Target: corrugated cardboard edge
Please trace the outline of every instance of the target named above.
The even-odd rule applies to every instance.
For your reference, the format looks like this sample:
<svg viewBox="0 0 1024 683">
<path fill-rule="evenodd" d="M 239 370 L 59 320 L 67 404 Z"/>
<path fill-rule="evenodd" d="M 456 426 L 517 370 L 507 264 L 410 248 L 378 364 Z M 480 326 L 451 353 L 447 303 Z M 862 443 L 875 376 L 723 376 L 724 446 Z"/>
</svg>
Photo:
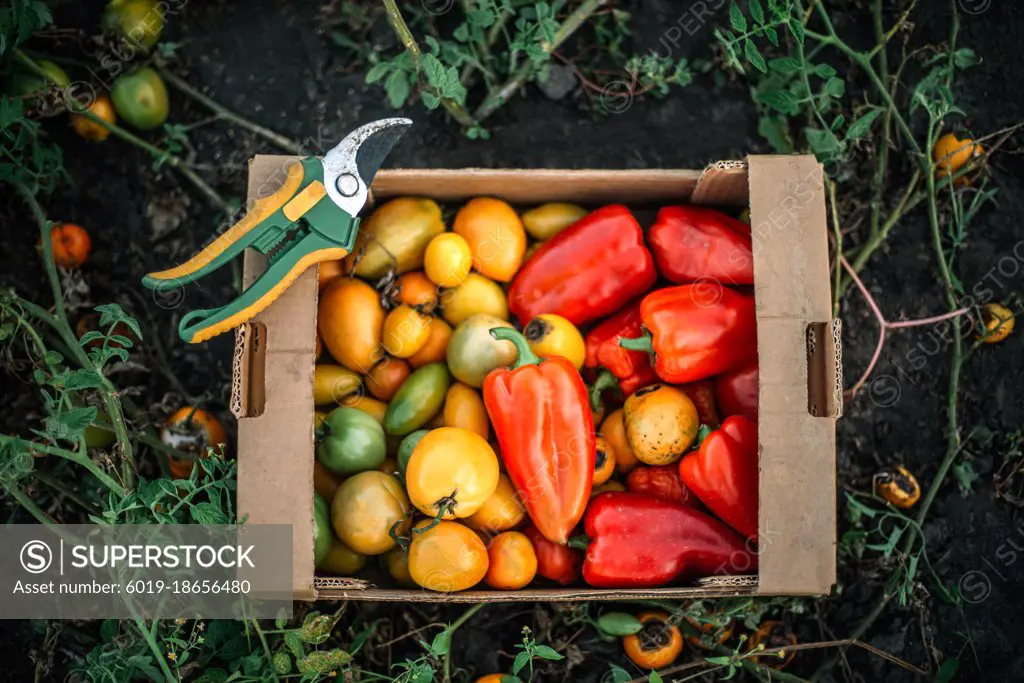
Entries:
<svg viewBox="0 0 1024 683">
<path fill-rule="evenodd" d="M 812 156 L 753 156 L 748 159 L 751 221 L 753 239 L 759 363 L 759 446 L 760 450 L 759 559 L 759 595 L 827 595 L 836 581 L 835 415 L 813 416 L 808 412 L 808 325 L 824 323 L 835 341 L 832 319 L 825 203 L 822 168 Z M 829 366 L 836 361 L 836 354 L 829 353 Z M 839 379 L 834 370 L 827 376 Z"/>
<path fill-rule="evenodd" d="M 277 300 L 256 317 L 265 327 L 264 384 L 274 390 L 265 393 L 263 415 L 238 420 L 239 450 L 237 504 L 239 518 L 251 524 L 290 524 L 293 530 L 292 577 L 295 599 L 314 600 L 313 529 L 313 372 L 315 360 L 317 297 L 317 268 L 311 268 L 297 279 Z M 248 195 L 250 201 L 270 194 L 284 182 L 287 165 L 295 158 L 283 156 L 257 156 L 250 164 Z M 248 287 L 266 269 L 266 258 L 248 249 L 244 255 L 243 286 Z M 244 358 L 238 368 L 248 368 Z"/>
</svg>

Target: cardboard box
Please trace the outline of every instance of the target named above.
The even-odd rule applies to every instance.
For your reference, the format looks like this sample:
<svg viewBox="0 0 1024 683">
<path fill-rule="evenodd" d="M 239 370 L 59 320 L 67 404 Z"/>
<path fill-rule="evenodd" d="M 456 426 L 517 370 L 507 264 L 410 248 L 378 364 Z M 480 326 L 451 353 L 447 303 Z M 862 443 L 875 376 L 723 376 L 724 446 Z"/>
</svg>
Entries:
<svg viewBox="0 0 1024 683">
<path fill-rule="evenodd" d="M 759 359 L 760 571 L 758 576 L 702 579 L 698 585 L 626 590 L 600 590 L 582 586 L 511 591 L 473 590 L 453 594 L 375 587 L 365 580 L 315 577 L 313 562 L 313 377 L 317 306 L 317 273 L 311 268 L 253 323 L 240 328 L 236 357 L 233 408 L 239 417 L 238 510 L 251 523 L 293 524 L 293 578 L 295 599 L 347 599 L 457 602 L 719 597 L 741 595 L 822 595 L 831 591 L 836 573 L 835 421 L 841 412 L 841 366 L 838 321 L 832 321 L 825 201 L 821 166 L 809 156 L 752 156 L 742 162 L 720 162 L 699 170 L 382 170 L 371 187 L 376 202 L 403 195 L 428 196 L 451 205 L 479 195 L 496 196 L 522 208 L 548 201 L 568 201 L 594 206 L 618 202 L 641 211 L 672 203 L 695 203 L 732 208 L 750 205 L 753 235 Z M 258 156 L 250 164 L 249 198 L 265 197 L 280 185 L 291 156 Z M 247 252 L 243 271 L 246 287 L 263 271 L 263 257 Z"/>
</svg>

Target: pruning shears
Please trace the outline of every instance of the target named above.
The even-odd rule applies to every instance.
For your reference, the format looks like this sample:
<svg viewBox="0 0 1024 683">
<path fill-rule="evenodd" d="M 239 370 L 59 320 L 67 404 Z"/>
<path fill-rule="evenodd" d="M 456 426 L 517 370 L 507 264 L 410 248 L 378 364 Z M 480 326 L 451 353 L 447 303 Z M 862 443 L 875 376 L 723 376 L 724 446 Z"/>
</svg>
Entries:
<svg viewBox="0 0 1024 683">
<path fill-rule="evenodd" d="M 246 322 L 272 303 L 309 267 L 319 262 L 341 259 L 352 251 L 357 236 L 360 212 L 367 200 L 369 186 L 387 154 L 412 122 L 404 118 L 390 118 L 369 123 L 353 131 L 323 157 L 311 156 L 292 164 L 282 187 L 268 197 L 256 200 L 246 216 L 186 262 L 168 270 L 148 274 L 143 279 L 143 286 L 159 291 L 182 287 L 218 269 L 250 247 L 269 257 L 268 269 L 234 301 L 219 308 L 194 310 L 181 318 L 178 335 L 187 343 L 202 342 Z"/>
</svg>

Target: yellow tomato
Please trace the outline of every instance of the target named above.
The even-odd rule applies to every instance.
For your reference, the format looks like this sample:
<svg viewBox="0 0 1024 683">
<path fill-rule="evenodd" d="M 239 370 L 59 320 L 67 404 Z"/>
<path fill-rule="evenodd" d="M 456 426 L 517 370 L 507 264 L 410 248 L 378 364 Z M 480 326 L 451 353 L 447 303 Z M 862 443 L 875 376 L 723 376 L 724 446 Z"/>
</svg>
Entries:
<svg viewBox="0 0 1024 683">
<path fill-rule="evenodd" d="M 408 358 L 421 349 L 428 340 L 430 335 L 430 317 L 421 313 L 411 306 L 403 304 L 390 312 L 384 321 L 383 336 L 383 346 L 392 355 L 399 358 Z"/>
<path fill-rule="evenodd" d="M 339 405 L 356 409 L 366 413 L 383 425 L 383 421 L 388 407 L 384 402 L 365 395 L 351 395 L 339 401 Z"/>
<path fill-rule="evenodd" d="M 482 533 L 491 533 L 505 531 L 513 528 L 523 521 L 527 512 L 519 498 L 515 488 L 506 474 L 500 474 L 497 488 L 478 511 L 464 520 L 466 525 Z"/>
<path fill-rule="evenodd" d="M 443 425 L 451 427 L 458 427 L 466 429 L 479 435 L 486 440 L 489 436 L 489 421 L 485 405 L 479 393 L 472 388 L 457 381 L 447 391 L 443 412 Z"/>
<path fill-rule="evenodd" d="M 393 526 L 400 522 L 395 533 L 403 533 L 408 527 L 410 507 L 408 498 L 396 477 L 373 470 L 359 473 L 344 481 L 338 489 L 331 504 L 332 525 L 338 538 L 354 551 L 366 555 L 382 554 L 395 546 L 395 542 L 390 533 Z"/>
<path fill-rule="evenodd" d="M 426 342 L 418 351 L 406 360 L 412 368 L 418 368 L 430 363 L 444 361 L 446 356 L 448 344 L 453 332 L 452 327 L 440 318 L 431 317 L 429 327 L 429 334 Z"/>
<path fill-rule="evenodd" d="M 354 268 L 354 275 L 372 280 L 380 278 L 397 268 L 397 274 L 421 269 L 425 250 L 432 238 L 445 231 L 441 208 L 436 202 L 430 199 L 417 197 L 399 197 L 376 208 L 361 224 L 354 250 L 346 260 L 346 265 Z"/>
<path fill-rule="evenodd" d="M 416 582 L 412 579 L 409 568 L 409 552 L 398 546 L 389 551 L 383 556 L 386 569 L 399 586 L 409 588 L 416 587 Z"/>
<path fill-rule="evenodd" d="M 523 214 L 522 219 L 526 231 L 533 238 L 541 241 L 549 239 L 577 221 L 589 212 L 576 204 L 554 202 L 544 204 L 528 211 Z"/>
<path fill-rule="evenodd" d="M 447 502 L 448 506 L 443 519 L 465 518 L 478 511 L 495 491 L 499 478 L 499 467 L 496 454 L 486 440 L 471 431 L 455 427 L 442 427 L 428 432 L 415 446 L 406 469 L 406 484 L 412 504 L 432 518 L 439 513 L 439 506 Z"/>
<path fill-rule="evenodd" d="M 441 521 L 431 528 L 425 529 L 434 521 L 424 520 L 417 524 L 411 535 L 408 563 L 411 577 L 420 587 L 439 592 L 453 592 L 471 588 L 482 580 L 487 572 L 489 563 L 487 550 L 483 542 L 474 531 L 457 522 Z"/>
<path fill-rule="evenodd" d="M 344 577 L 352 577 L 363 569 L 366 564 L 366 556 L 356 552 L 337 539 L 333 539 L 331 549 L 317 567 L 318 571 L 332 575 Z"/>
<path fill-rule="evenodd" d="M 318 309 L 318 326 L 325 345 L 333 358 L 346 367 L 356 372 L 368 372 L 382 356 L 382 332 L 385 316 L 378 292 L 369 284 L 354 278 L 340 278 L 321 292 Z"/>
<path fill-rule="evenodd" d="M 344 398 L 356 392 L 360 389 L 362 381 L 360 376 L 351 370 L 337 365 L 321 364 L 314 366 L 314 378 L 313 389 L 315 405 L 323 405 L 341 402 Z"/>
<path fill-rule="evenodd" d="M 321 292 L 328 286 L 344 275 L 344 268 L 341 260 L 334 260 L 322 262 L 318 264 L 318 290 Z"/>
<path fill-rule="evenodd" d="M 665 465 L 677 461 L 689 448 L 696 437 L 700 421 L 696 407 L 683 391 L 669 385 L 655 384 L 641 389 L 626 399 L 624 407 L 624 421 L 628 443 L 632 451 L 641 462 L 650 465 Z"/>
<path fill-rule="evenodd" d="M 1015 315 L 1009 308 L 997 303 L 990 303 L 982 306 L 982 318 L 986 331 L 986 336 L 981 340 L 985 343 L 992 344 L 1005 340 L 1013 330 L 1015 322 Z"/>
<path fill-rule="evenodd" d="M 505 320 L 509 318 L 508 308 L 505 293 L 497 283 L 477 273 L 470 273 L 461 285 L 443 292 L 441 300 L 444 319 L 453 326 L 457 326 L 463 321 L 475 314 L 484 314 Z"/>
<path fill-rule="evenodd" d="M 470 247 L 474 269 L 491 279 L 503 282 L 511 281 L 521 265 L 526 245 L 526 234 L 521 220 L 513 208 L 505 202 L 494 198 L 482 197 L 470 200 L 456 215 L 453 228 L 455 233 L 463 237 Z"/>
<path fill-rule="evenodd" d="M 427 247 L 425 257 L 424 268 L 427 276 L 434 284 L 444 287 L 455 287 L 461 284 L 469 274 L 472 266 L 472 258 L 468 242 L 460 235 L 453 233 L 443 233 L 433 238 Z"/>
<path fill-rule="evenodd" d="M 586 349 L 584 339 L 578 329 L 568 320 L 561 316 L 553 314 L 542 314 L 532 319 L 523 329 L 523 333 L 534 353 L 544 358 L 559 356 L 566 358 L 578 369 L 582 368 L 586 357 Z"/>
<path fill-rule="evenodd" d="M 518 590 L 529 584 L 537 574 L 537 556 L 529 539 L 524 534 L 514 531 L 508 531 L 498 535 L 492 539 L 488 548 L 489 565 L 484 580 L 490 587 L 500 590 Z"/>
</svg>

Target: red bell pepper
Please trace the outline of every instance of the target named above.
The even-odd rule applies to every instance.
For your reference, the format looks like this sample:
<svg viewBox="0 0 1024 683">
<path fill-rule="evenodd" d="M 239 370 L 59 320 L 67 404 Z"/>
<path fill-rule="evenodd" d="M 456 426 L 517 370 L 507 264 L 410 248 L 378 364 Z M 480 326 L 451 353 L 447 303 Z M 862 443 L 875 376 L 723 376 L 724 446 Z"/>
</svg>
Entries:
<svg viewBox="0 0 1024 683">
<path fill-rule="evenodd" d="M 717 428 L 721 422 L 715 399 L 714 384 L 709 380 L 703 380 L 678 386 L 686 395 L 696 407 L 701 424 L 713 428 Z"/>
<path fill-rule="evenodd" d="M 626 477 L 626 488 L 631 492 L 644 494 L 660 499 L 678 503 L 697 509 L 702 509 L 702 505 L 694 493 L 687 488 L 680 477 L 677 464 L 670 465 L 640 466 L 634 469 Z"/>
<path fill-rule="evenodd" d="M 555 581 L 562 585 L 568 585 L 580 578 L 583 558 L 583 552 L 567 545 L 561 545 L 550 541 L 534 526 L 523 528 L 523 532 L 531 542 L 537 559 L 537 575 Z"/>
<path fill-rule="evenodd" d="M 645 297 L 641 304 L 641 317 L 648 334 L 637 339 L 620 339 L 618 343 L 626 349 L 653 351 L 655 358 L 654 368 L 659 377 L 667 383 L 682 384 L 698 381 L 743 365 L 756 356 L 756 322 L 754 298 L 720 285 L 706 286 L 698 284 L 676 286 L 655 291 Z"/>
<path fill-rule="evenodd" d="M 733 416 L 726 419 L 719 430 L 711 432 L 701 443 L 699 451 L 685 456 L 679 463 L 679 471 L 683 482 L 712 512 L 747 538 L 756 541 L 758 530 L 759 478 L 757 424 L 744 416 Z"/>
<path fill-rule="evenodd" d="M 714 381 L 715 391 L 720 411 L 726 416 L 742 415 L 756 422 L 758 418 L 758 364 L 756 359 L 743 366 L 717 376 Z"/>
<path fill-rule="evenodd" d="M 483 395 L 486 408 L 498 439 L 504 463 L 533 522 L 544 536 L 554 543 L 565 544 L 571 531 L 581 519 L 591 492 L 596 453 L 596 438 L 585 384 L 573 364 L 563 357 L 555 356 L 543 361 L 533 353 L 523 335 L 511 328 L 495 327 L 489 331 L 494 339 L 511 341 L 516 347 L 519 356 L 512 367 L 492 370 L 484 380 Z"/>
<path fill-rule="evenodd" d="M 611 314 L 632 298 L 650 289 L 657 277 L 653 260 L 644 243 L 641 227 L 628 209 L 620 205 L 609 205 L 592 212 L 544 243 L 517 274 L 510 288 L 508 298 L 511 311 L 524 325 L 539 314 L 555 314 L 563 316 L 577 326 Z"/>
<path fill-rule="evenodd" d="M 585 530 L 591 540 L 586 552 L 583 568 L 583 579 L 591 586 L 603 588 L 644 587 L 660 586 L 677 579 L 688 580 L 707 576 L 756 573 L 758 559 L 741 537 L 721 521 L 687 506 L 636 493 L 611 492 L 596 496 L 589 506 L 585 519 Z"/>
<path fill-rule="evenodd" d="M 618 345 L 619 338 L 635 338 L 643 334 L 639 300 L 634 300 L 617 312 L 593 328 L 586 336 L 586 355 L 585 366 L 589 368 L 605 367 L 618 379 L 624 397 L 628 397 L 640 388 L 657 382 L 658 378 L 651 364 L 649 354 L 641 351 L 631 351 Z"/>
<path fill-rule="evenodd" d="M 647 234 L 647 240 L 659 271 L 668 280 L 679 285 L 707 279 L 730 285 L 751 285 L 754 281 L 751 226 L 716 210 L 693 206 L 669 206 L 661 209 Z"/>
</svg>

